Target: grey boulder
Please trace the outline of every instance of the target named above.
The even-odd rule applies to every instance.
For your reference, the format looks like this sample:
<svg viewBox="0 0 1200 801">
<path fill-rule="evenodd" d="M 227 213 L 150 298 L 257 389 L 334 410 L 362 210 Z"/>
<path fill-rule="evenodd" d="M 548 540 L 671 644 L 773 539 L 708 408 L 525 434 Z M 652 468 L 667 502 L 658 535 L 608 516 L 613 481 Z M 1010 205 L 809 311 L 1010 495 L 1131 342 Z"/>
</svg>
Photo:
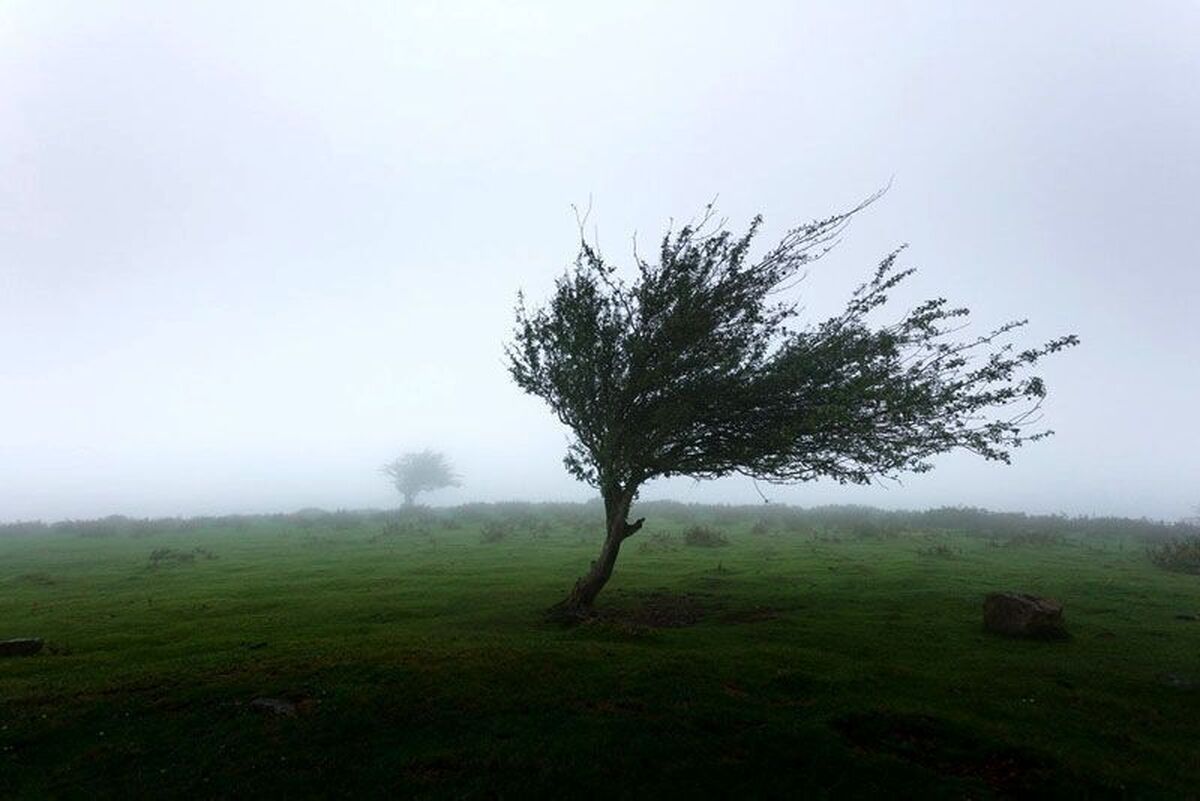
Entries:
<svg viewBox="0 0 1200 801">
<path fill-rule="evenodd" d="M 1064 627 L 1062 605 L 1055 600 L 1025 593 L 998 592 L 986 595 L 983 611 L 985 630 L 1008 636 L 1041 639 L 1066 639 L 1068 635 Z"/>
</svg>

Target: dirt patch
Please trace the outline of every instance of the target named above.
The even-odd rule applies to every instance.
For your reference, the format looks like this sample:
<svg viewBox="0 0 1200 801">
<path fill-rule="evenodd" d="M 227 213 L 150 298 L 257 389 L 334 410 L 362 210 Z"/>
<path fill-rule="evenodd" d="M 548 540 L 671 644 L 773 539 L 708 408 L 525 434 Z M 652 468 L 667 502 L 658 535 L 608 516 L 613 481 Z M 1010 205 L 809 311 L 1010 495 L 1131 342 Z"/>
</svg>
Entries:
<svg viewBox="0 0 1200 801">
<path fill-rule="evenodd" d="M 317 703 L 316 699 L 300 695 L 287 695 L 289 696 L 273 697 L 260 696 L 251 700 L 248 705 L 251 710 L 268 716 L 287 717 L 295 717 L 312 711 Z"/>
<path fill-rule="evenodd" d="M 632 606 L 614 608 L 610 607 L 597 610 L 596 619 L 601 622 L 656 628 L 677 628 L 695 625 L 705 618 L 713 609 L 712 599 L 696 594 L 657 591 L 637 596 Z"/>
<path fill-rule="evenodd" d="M 856 747 L 865 751 L 889 754 L 942 774 L 981 780 L 1004 795 L 1026 797 L 1040 789 L 1045 789 L 1055 773 L 1053 763 L 1046 757 L 1014 747 L 990 743 L 939 718 L 879 711 L 845 716 L 832 722 L 832 727 Z"/>
<path fill-rule="evenodd" d="M 16 583 L 35 586 L 52 586 L 58 583 L 56 579 L 47 573 L 43 572 L 31 572 L 18 575 L 13 579 Z"/>
<path fill-rule="evenodd" d="M 727 611 L 720 619 L 723 623 L 736 624 L 748 624 L 773 620 L 781 617 L 781 610 L 768 606 L 755 606 Z"/>
</svg>

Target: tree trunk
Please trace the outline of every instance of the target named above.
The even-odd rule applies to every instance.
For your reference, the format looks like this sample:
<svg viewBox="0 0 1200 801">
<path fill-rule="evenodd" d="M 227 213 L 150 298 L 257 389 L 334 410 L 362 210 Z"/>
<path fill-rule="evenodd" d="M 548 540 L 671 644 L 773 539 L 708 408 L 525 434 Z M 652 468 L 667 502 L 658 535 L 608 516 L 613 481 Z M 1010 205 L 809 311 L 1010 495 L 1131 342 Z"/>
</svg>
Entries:
<svg viewBox="0 0 1200 801">
<path fill-rule="evenodd" d="M 636 489 L 605 491 L 604 498 L 606 514 L 606 535 L 598 558 L 592 562 L 586 574 L 578 579 L 568 596 L 548 611 L 549 618 L 566 622 L 576 622 L 591 616 L 595 599 L 610 578 L 622 542 L 642 528 L 644 517 L 631 524 L 627 519 Z"/>
<path fill-rule="evenodd" d="M 407 508 L 412 507 L 414 504 L 416 493 L 412 492 L 403 492 L 404 498 L 404 507 Z"/>
</svg>

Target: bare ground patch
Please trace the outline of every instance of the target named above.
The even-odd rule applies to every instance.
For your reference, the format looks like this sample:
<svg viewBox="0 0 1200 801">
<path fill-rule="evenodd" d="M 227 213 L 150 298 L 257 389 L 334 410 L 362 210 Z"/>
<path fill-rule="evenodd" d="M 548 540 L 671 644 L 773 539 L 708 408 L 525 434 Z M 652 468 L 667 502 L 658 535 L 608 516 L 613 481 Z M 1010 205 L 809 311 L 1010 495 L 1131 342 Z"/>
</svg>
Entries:
<svg viewBox="0 0 1200 801">
<path fill-rule="evenodd" d="M 731 624 L 748 624 L 768 621 L 778 619 L 782 613 L 780 609 L 773 607 L 760 605 L 730 610 L 724 613 L 720 618 L 721 622 Z"/>
<path fill-rule="evenodd" d="M 1026 797 L 1040 788 L 1046 788 L 1056 775 L 1054 765 L 1048 758 L 1020 748 L 988 742 L 943 720 L 931 716 L 902 714 L 885 711 L 876 711 L 849 715 L 833 721 L 831 725 L 848 741 L 863 751 L 887 754 L 916 764 L 941 774 L 981 780 L 1005 796 Z"/>
<path fill-rule="evenodd" d="M 631 631 L 689 627 L 711 618 L 720 623 L 734 625 L 758 623 L 778 619 L 784 611 L 779 608 L 763 605 L 733 608 L 728 608 L 726 601 L 706 592 L 684 593 L 657 590 L 652 592 L 630 593 L 621 605 L 602 607 L 596 610 L 590 622 Z"/>
<path fill-rule="evenodd" d="M 636 595 L 632 605 L 617 607 L 604 607 L 596 611 L 595 620 L 604 623 L 649 627 L 653 629 L 687 627 L 699 623 L 713 611 L 717 606 L 709 595 L 689 593 L 674 593 L 666 591 L 654 591 Z"/>
</svg>

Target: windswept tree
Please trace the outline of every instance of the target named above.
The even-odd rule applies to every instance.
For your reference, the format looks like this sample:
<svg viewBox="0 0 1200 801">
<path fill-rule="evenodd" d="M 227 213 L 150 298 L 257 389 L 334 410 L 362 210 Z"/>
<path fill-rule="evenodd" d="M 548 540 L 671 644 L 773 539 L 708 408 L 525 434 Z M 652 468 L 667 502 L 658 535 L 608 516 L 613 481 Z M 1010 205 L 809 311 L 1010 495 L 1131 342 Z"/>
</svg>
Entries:
<svg viewBox="0 0 1200 801">
<path fill-rule="evenodd" d="M 450 487 L 460 486 L 460 481 L 444 454 L 430 450 L 410 452 L 383 466 L 380 470 L 390 478 L 398 492 L 403 496 L 405 507 L 413 506 L 419 493 Z"/>
<path fill-rule="evenodd" d="M 642 527 L 643 518 L 629 523 L 630 508 L 642 485 L 657 477 L 711 478 L 737 474 L 778 484 L 826 478 L 859 485 L 907 471 L 928 472 L 934 455 L 960 448 L 1007 464 L 1012 449 L 1050 435 L 1049 430 L 1030 430 L 1046 392 L 1042 379 L 1028 373 L 1045 356 L 1078 343 L 1072 334 L 1023 351 L 1006 340 L 1027 321 L 1013 321 L 980 336 L 957 338 L 968 311 L 934 298 L 880 323 L 891 291 L 914 272 L 897 266 L 900 249 L 887 255 L 838 316 L 797 326 L 798 304 L 787 296 L 808 265 L 828 251 L 852 217 L 874 198 L 854 209 L 790 229 L 775 246 L 753 257 L 750 248 L 762 221 L 757 216 L 744 234 L 733 235 L 709 208 L 700 221 L 666 232 L 654 262 L 633 253 L 634 270 L 624 277 L 583 235 L 575 264 L 559 278 L 548 304 L 531 309 L 519 293 L 514 338 L 506 347 L 510 375 L 523 390 L 544 400 L 573 434 L 564 463 L 570 473 L 600 490 L 606 512 L 606 535 L 598 557 L 555 610 L 566 618 L 586 616 L 611 574 L 622 543 Z"/>
</svg>

